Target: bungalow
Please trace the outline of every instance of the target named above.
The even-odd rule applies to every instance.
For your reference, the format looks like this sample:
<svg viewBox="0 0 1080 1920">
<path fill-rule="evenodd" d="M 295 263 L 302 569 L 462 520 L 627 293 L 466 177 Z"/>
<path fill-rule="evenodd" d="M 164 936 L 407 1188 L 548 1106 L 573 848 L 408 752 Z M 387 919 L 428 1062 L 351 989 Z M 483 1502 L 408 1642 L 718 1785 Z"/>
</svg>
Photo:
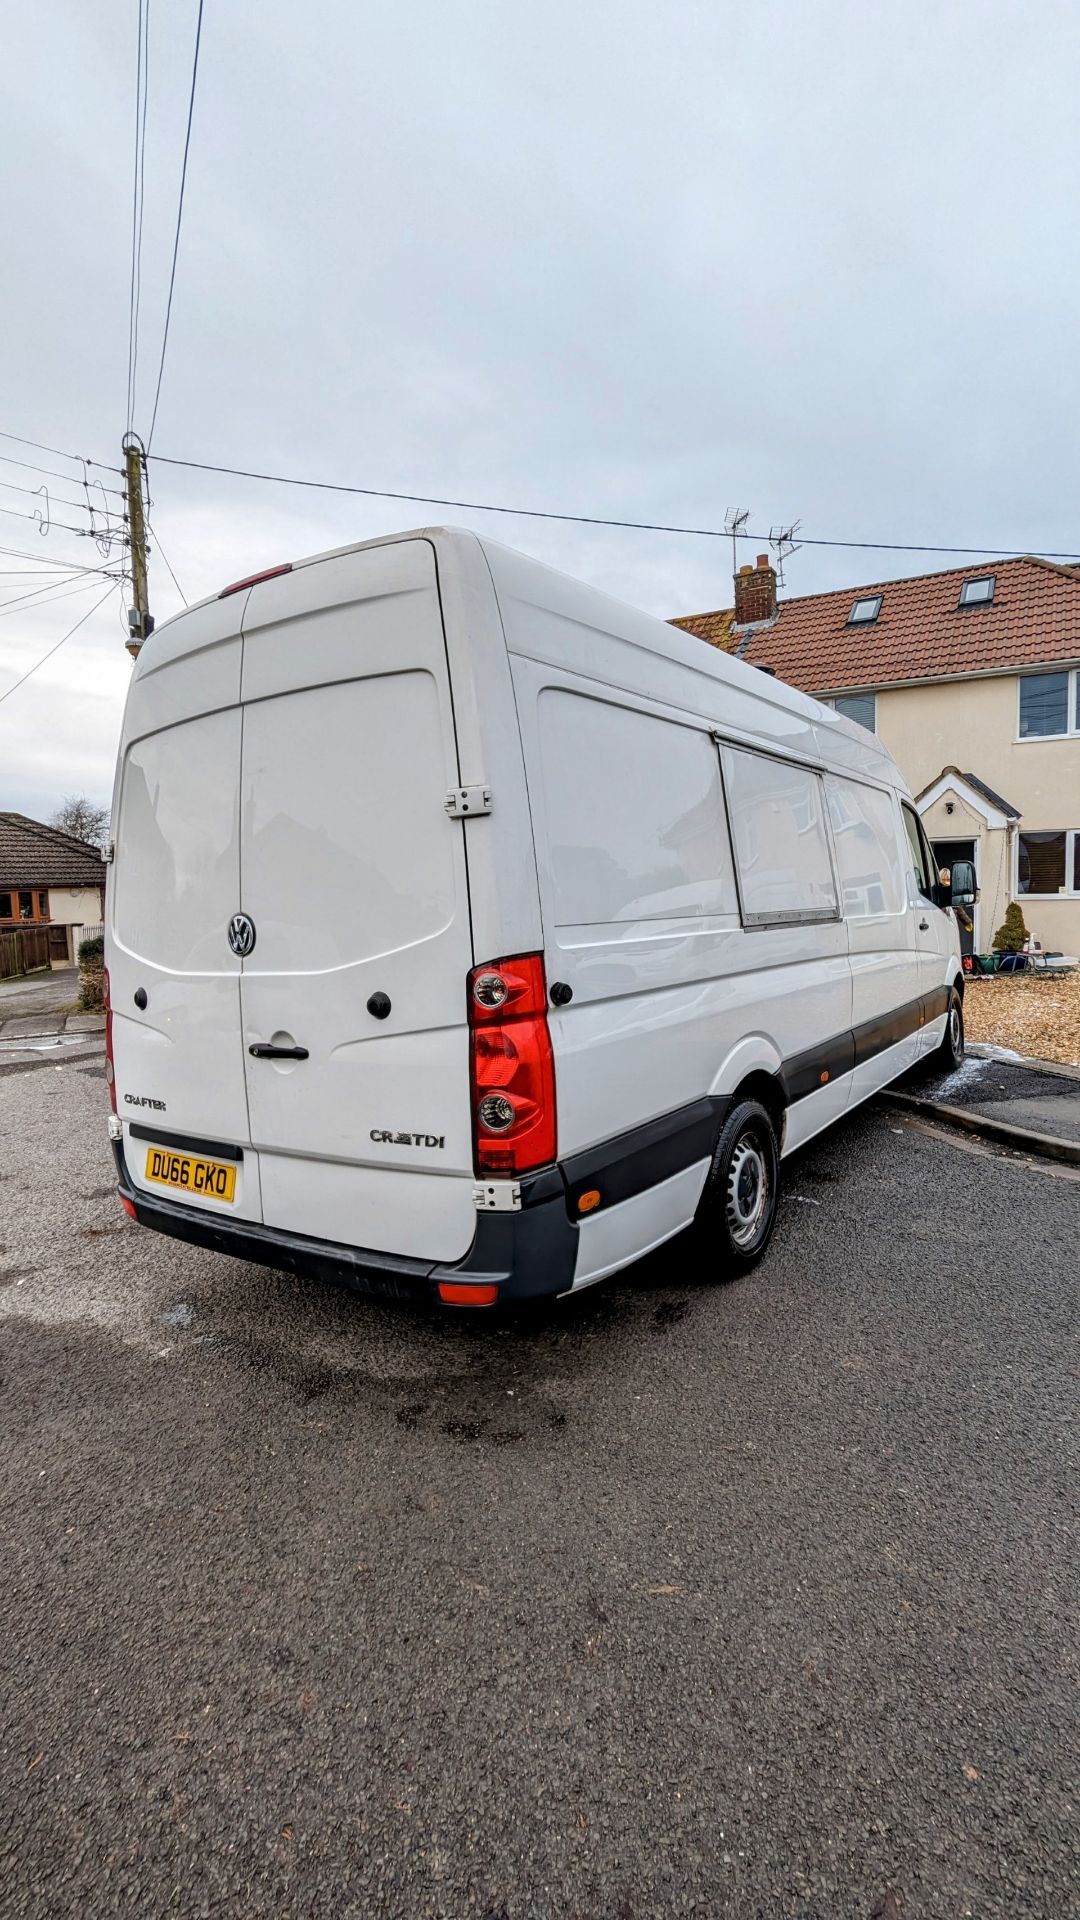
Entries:
<svg viewBox="0 0 1080 1920">
<path fill-rule="evenodd" d="M 13 812 L 0 812 L 0 930 L 28 925 L 48 926 L 50 958 L 56 965 L 75 960 L 83 928 L 101 927 L 104 915 L 105 864 L 99 850 L 58 830 Z"/>
<path fill-rule="evenodd" d="M 733 608 L 678 618 L 672 623 L 806 691 L 877 733 L 905 774 L 940 861 L 972 858 L 981 892 L 964 946 L 986 951 L 1010 901 L 1019 900 L 1029 929 L 1044 947 L 1080 953 L 1080 569 L 1027 556 L 777 602 L 776 575 L 766 555 L 736 574 Z"/>
</svg>

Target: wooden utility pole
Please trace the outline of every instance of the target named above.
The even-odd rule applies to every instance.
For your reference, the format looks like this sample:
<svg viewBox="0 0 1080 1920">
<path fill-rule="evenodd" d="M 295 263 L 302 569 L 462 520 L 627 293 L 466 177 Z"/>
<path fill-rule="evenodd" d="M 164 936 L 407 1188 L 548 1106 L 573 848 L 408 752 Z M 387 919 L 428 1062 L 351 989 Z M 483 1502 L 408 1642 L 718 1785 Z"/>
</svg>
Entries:
<svg viewBox="0 0 1080 1920">
<path fill-rule="evenodd" d="M 127 435 L 123 446 L 126 480 L 128 520 L 134 605 L 128 609 L 129 638 L 126 645 L 133 658 L 137 658 L 143 644 L 154 630 L 154 620 L 149 610 L 146 535 L 143 487 L 144 455 L 141 443 L 134 435 Z"/>
</svg>

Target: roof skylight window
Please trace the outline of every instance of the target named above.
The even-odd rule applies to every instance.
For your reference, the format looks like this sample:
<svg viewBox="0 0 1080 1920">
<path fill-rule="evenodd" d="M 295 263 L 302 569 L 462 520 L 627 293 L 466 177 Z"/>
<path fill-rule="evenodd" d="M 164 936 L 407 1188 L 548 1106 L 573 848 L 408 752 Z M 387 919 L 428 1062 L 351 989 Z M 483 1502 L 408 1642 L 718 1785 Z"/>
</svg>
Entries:
<svg viewBox="0 0 1080 1920">
<path fill-rule="evenodd" d="M 966 580 L 961 587 L 959 606 L 964 607 L 988 604 L 993 599 L 995 584 L 995 576 L 991 575 Z"/>
<path fill-rule="evenodd" d="M 882 594 L 857 598 L 853 605 L 848 620 L 848 624 L 869 624 L 876 620 L 882 604 Z"/>
</svg>

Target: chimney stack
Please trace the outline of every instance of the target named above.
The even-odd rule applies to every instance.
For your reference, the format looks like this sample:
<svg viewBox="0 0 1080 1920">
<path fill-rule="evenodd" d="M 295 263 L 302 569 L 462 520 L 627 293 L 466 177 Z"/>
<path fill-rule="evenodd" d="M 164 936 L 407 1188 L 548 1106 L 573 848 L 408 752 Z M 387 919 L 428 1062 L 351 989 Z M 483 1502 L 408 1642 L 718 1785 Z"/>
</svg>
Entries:
<svg viewBox="0 0 1080 1920">
<path fill-rule="evenodd" d="M 734 613 L 735 625 L 740 626 L 772 619 L 777 611 L 776 573 L 767 555 L 758 555 L 755 568 L 747 565 L 740 568 L 734 579 L 735 598 Z"/>
</svg>

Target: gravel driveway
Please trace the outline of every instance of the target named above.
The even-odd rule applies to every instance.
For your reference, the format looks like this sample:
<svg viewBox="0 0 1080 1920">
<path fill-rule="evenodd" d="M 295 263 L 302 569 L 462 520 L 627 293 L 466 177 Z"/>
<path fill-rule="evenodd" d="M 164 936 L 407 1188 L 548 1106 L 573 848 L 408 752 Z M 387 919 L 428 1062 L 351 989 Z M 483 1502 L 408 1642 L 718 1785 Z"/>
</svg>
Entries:
<svg viewBox="0 0 1080 1920">
<path fill-rule="evenodd" d="M 788 1197 L 768 1261 L 748 1281 L 712 1285 L 679 1245 L 581 1300 L 498 1323 L 452 1322 L 383 1307 L 162 1240 L 128 1223 L 112 1195 L 100 1062 L 0 1078 L 0 1398 L 4 1587 L 0 1713 L 0 1881 L 5 1919 L 118 1914 L 326 1920 L 670 1920 L 670 1916 L 1047 1920 L 1076 1910 L 1076 1471 L 1076 1180 L 874 1113 L 859 1116 L 788 1166 Z"/>
<path fill-rule="evenodd" d="M 1010 975 L 969 979 L 965 994 L 965 1022 L 968 1039 L 1003 1047 L 1025 1055 L 1080 1068 L 1080 973 L 1058 979 Z"/>
</svg>

